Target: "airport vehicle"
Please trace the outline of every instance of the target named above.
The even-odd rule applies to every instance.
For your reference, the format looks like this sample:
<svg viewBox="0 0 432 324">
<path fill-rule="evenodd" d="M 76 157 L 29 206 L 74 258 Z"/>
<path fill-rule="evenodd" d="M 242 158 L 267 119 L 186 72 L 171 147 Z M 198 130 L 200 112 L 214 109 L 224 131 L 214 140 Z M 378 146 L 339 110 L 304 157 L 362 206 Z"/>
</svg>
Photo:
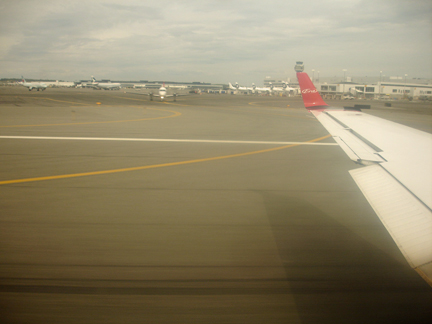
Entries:
<svg viewBox="0 0 432 324">
<path fill-rule="evenodd" d="M 348 94 L 350 95 L 346 94 L 344 95 L 343 96 L 343 100 L 353 100 L 354 98 L 354 96 L 350 94 Z"/>
<path fill-rule="evenodd" d="M 91 84 L 94 88 L 99 89 L 109 90 L 118 89 L 118 90 L 121 88 L 121 84 L 119 83 L 103 83 L 97 82 L 95 78 L 92 75 L 92 82 Z"/>
<path fill-rule="evenodd" d="M 354 162 L 365 166 L 349 171 L 358 186 L 390 234 L 411 267 L 416 270 L 432 287 L 432 134 L 421 131 L 364 113 L 354 107 L 339 109 L 328 106 L 321 97 L 307 74 L 303 72 L 302 66 L 296 64 L 296 70 L 304 105 L 329 132 L 344 151 Z"/>
<path fill-rule="evenodd" d="M 41 90 L 44 91 L 47 87 L 48 86 L 44 83 L 34 82 L 26 82 L 26 81 L 22 75 L 22 80 L 21 84 L 25 87 L 26 87 L 31 91 L 34 89 L 38 90 L 37 91 Z"/>
</svg>

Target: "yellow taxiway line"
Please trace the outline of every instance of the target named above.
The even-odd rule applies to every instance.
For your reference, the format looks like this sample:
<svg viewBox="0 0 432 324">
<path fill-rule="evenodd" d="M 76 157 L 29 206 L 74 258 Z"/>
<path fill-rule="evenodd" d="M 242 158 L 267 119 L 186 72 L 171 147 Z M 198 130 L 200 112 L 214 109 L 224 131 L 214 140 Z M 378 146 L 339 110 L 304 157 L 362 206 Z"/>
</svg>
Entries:
<svg viewBox="0 0 432 324">
<path fill-rule="evenodd" d="M 77 102 L 67 101 L 55 99 L 43 97 L 27 97 L 29 98 L 43 100 L 48 100 L 57 102 L 70 103 L 74 104 L 79 105 L 89 106 L 91 104 L 85 103 L 81 103 Z"/>
<path fill-rule="evenodd" d="M 302 144 L 292 144 L 290 145 L 282 146 L 278 147 L 255 151 L 234 154 L 228 155 L 205 158 L 183 161 L 174 162 L 151 165 L 117 169 L 88 172 L 80 173 L 69 174 L 50 176 L 20 179 L 0 181 L 0 185 L 24 183 L 40 181 L 53 180 L 72 178 L 78 177 L 91 176 L 110 174 L 125 172 L 135 171 L 158 168 L 190 164 L 204 162 L 233 158 L 269 152 L 297 146 Z M 330 134 L 325 136 L 308 141 L 306 142 L 309 143 L 316 142 L 330 137 Z"/>
</svg>

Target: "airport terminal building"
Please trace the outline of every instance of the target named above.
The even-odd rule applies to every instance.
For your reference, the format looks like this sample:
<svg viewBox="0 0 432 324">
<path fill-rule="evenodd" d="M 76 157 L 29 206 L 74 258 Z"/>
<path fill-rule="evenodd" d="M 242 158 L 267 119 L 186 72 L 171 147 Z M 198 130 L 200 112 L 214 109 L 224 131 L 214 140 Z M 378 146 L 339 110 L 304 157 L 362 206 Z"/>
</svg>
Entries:
<svg viewBox="0 0 432 324">
<path fill-rule="evenodd" d="M 266 77 L 263 81 L 264 87 L 269 88 L 272 86 L 275 87 L 283 87 L 284 84 L 288 84 L 290 83 L 290 79 L 289 78 L 285 80 L 281 78 L 276 78 Z"/>
<path fill-rule="evenodd" d="M 425 100 L 432 100 L 432 85 L 428 84 L 402 83 L 390 82 L 378 82 L 375 84 L 360 84 L 351 82 L 329 83 L 320 83 L 316 84 L 316 87 L 324 98 L 338 99 L 350 97 L 366 99 L 382 99 L 395 100 L 402 99 Z"/>
</svg>

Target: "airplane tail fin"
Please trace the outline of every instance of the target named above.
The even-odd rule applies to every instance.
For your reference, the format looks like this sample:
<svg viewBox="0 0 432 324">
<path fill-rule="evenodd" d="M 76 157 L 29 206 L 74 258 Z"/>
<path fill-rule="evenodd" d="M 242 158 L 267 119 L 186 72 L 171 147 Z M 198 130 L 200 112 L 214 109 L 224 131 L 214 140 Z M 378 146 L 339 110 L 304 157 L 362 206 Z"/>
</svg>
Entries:
<svg viewBox="0 0 432 324">
<path fill-rule="evenodd" d="M 307 109 L 319 109 L 328 106 L 321 97 L 307 73 L 303 72 L 297 72 L 297 76 L 302 96 L 304 104 Z"/>
</svg>

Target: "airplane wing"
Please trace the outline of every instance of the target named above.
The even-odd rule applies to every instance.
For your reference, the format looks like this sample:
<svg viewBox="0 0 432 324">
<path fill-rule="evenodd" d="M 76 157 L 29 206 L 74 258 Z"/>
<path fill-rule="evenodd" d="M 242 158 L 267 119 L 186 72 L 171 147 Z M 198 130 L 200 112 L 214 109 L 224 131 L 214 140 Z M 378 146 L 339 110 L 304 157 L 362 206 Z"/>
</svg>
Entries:
<svg viewBox="0 0 432 324">
<path fill-rule="evenodd" d="M 161 95 L 160 94 L 146 93 L 129 92 L 126 93 L 131 93 L 141 95 L 143 95 L 155 97 L 161 97 Z M 179 94 L 175 93 L 173 94 L 166 95 L 162 96 L 165 98 L 170 97 L 189 96 L 191 94 Z"/>
<path fill-rule="evenodd" d="M 192 94 L 176 94 L 178 93 L 166 95 L 161 96 L 160 94 L 148 93 L 129 92 L 128 92 L 126 93 L 140 95 L 149 96 L 151 101 L 153 101 L 153 98 L 161 98 L 162 101 L 164 98 L 168 98 L 173 97 L 173 100 L 176 101 L 177 97 L 184 96 L 189 96 Z"/>
<path fill-rule="evenodd" d="M 375 211 L 406 259 L 410 266 L 414 269 L 432 286 L 432 134 L 427 133 L 355 110 L 343 110 L 330 107 L 324 102 L 307 74 L 303 72 L 296 72 L 305 106 L 329 132 L 340 146 L 351 159 L 366 167 L 351 170 L 350 174 Z"/>
<path fill-rule="evenodd" d="M 189 96 L 192 95 L 188 93 L 184 93 L 178 94 L 180 93 L 175 93 L 173 94 L 167 95 L 164 97 L 174 97 L 185 96 Z"/>
</svg>

